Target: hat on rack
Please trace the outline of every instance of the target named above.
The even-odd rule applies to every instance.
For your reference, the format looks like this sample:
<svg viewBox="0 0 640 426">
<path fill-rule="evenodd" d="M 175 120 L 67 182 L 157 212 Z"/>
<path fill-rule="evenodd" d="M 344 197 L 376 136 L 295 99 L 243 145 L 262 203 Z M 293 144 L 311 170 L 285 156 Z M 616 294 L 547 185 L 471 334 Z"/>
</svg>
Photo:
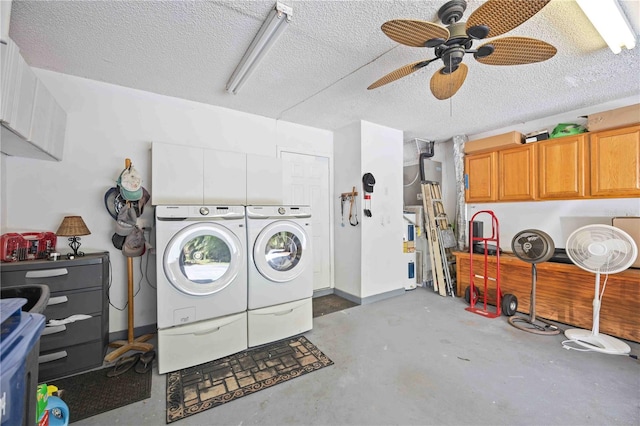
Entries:
<svg viewBox="0 0 640 426">
<path fill-rule="evenodd" d="M 150 193 L 145 189 L 147 188 L 142 187 L 142 194 L 141 198 L 137 201 L 136 202 L 132 202 L 132 206 L 135 210 L 136 214 L 139 218 L 143 213 L 145 204 L 150 200 Z"/>
<path fill-rule="evenodd" d="M 121 173 L 117 181 L 121 194 L 125 200 L 132 201 L 137 201 L 141 199 L 143 194 L 142 185 L 142 179 L 140 175 L 134 167 L 130 166 L 129 168 L 125 168 Z"/>
<path fill-rule="evenodd" d="M 140 228 L 136 226 L 128 236 L 127 235 L 122 248 L 123 254 L 128 257 L 137 257 L 142 255 L 145 251 L 145 238 L 143 232 Z"/>
<path fill-rule="evenodd" d="M 373 191 L 373 187 L 376 182 L 374 176 L 370 173 L 365 173 L 362 178 L 363 184 L 363 188 L 365 192 L 372 193 Z"/>
<path fill-rule="evenodd" d="M 115 232 L 112 236 L 112 242 L 115 248 L 119 249 L 120 251 L 123 247 L 126 236 L 120 235 L 116 233 Z"/>
<path fill-rule="evenodd" d="M 123 236 L 128 236 L 136 226 L 137 218 L 135 210 L 131 207 L 125 204 L 120 210 L 117 217 L 116 224 L 115 228 L 116 234 Z"/>
</svg>

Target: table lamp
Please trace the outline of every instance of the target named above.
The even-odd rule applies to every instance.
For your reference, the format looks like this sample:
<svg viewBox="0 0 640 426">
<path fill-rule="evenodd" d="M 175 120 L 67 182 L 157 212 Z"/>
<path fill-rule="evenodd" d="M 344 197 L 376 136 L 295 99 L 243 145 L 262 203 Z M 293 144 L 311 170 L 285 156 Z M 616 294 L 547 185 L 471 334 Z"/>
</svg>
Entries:
<svg viewBox="0 0 640 426">
<path fill-rule="evenodd" d="M 78 251 L 81 244 L 79 236 L 91 235 L 91 233 L 87 227 L 81 216 L 65 216 L 56 233 L 59 236 L 68 236 L 70 241 L 69 245 L 73 251 L 73 256 L 84 256 L 84 253 Z M 70 257 L 71 253 L 67 256 Z"/>
</svg>

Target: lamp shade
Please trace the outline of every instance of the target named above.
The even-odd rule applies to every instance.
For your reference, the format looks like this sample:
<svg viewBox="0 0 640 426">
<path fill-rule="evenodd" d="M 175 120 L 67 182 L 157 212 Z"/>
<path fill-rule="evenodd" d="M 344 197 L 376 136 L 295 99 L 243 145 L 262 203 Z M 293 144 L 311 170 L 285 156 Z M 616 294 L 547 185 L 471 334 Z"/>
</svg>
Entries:
<svg viewBox="0 0 640 426">
<path fill-rule="evenodd" d="M 66 216 L 63 220 L 56 233 L 59 236 L 79 236 L 90 235 L 91 233 L 87 227 L 81 216 Z"/>
</svg>

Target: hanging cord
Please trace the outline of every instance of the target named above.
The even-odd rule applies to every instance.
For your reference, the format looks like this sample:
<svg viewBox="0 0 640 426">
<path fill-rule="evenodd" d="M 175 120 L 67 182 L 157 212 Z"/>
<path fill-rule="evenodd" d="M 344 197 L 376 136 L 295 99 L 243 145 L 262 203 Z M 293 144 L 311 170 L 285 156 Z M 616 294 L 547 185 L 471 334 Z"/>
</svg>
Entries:
<svg viewBox="0 0 640 426">
<path fill-rule="evenodd" d="M 112 303 L 110 295 L 110 291 L 112 284 L 113 273 L 112 272 L 112 264 L 110 258 L 109 260 L 109 282 L 107 296 L 110 307 L 111 306 L 116 309 L 120 311 L 122 311 L 127 308 L 127 303 L 121 308 L 118 307 Z"/>
<path fill-rule="evenodd" d="M 359 223 L 357 216 L 357 197 L 353 195 L 350 196 L 350 202 L 349 221 L 350 225 L 355 226 L 357 226 Z M 355 211 L 352 215 L 353 208 L 355 205 Z M 355 224 L 354 222 L 353 220 L 355 220 Z"/>
<path fill-rule="evenodd" d="M 346 200 L 346 196 L 342 195 L 338 197 L 341 201 L 341 227 L 343 227 L 345 226 L 344 219 L 344 207 Z"/>
<path fill-rule="evenodd" d="M 128 301 L 124 303 L 126 304 L 121 308 L 113 304 L 111 300 L 110 293 L 111 288 L 112 284 L 112 264 L 110 259 L 109 261 L 109 277 L 108 294 L 107 294 L 109 305 L 116 309 L 120 311 L 124 311 L 127 307 L 128 305 Z M 140 284 L 142 279 L 142 277 L 138 284 L 138 288 L 134 293 L 134 298 L 140 292 L 141 288 Z M 141 266 L 142 264 L 142 258 L 141 260 Z M 141 267 L 141 271 L 142 273 L 142 269 Z"/>
<path fill-rule="evenodd" d="M 371 195 L 367 193 L 365 193 L 364 200 L 365 205 L 364 212 L 365 216 L 368 217 L 372 217 L 371 206 Z"/>
</svg>

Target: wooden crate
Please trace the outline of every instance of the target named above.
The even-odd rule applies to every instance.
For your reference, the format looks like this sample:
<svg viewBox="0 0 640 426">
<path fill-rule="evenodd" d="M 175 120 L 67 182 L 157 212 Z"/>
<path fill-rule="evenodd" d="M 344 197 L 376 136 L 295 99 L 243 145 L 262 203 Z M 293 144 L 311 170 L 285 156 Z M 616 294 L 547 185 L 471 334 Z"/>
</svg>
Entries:
<svg viewBox="0 0 640 426">
<path fill-rule="evenodd" d="M 587 120 L 587 127 L 590 132 L 619 127 L 640 123 L 640 104 L 636 104 L 611 110 L 588 115 Z"/>
<path fill-rule="evenodd" d="M 523 135 L 515 131 L 466 142 L 464 148 L 465 154 L 479 153 L 496 150 L 501 148 L 512 147 L 523 144 Z"/>
</svg>

